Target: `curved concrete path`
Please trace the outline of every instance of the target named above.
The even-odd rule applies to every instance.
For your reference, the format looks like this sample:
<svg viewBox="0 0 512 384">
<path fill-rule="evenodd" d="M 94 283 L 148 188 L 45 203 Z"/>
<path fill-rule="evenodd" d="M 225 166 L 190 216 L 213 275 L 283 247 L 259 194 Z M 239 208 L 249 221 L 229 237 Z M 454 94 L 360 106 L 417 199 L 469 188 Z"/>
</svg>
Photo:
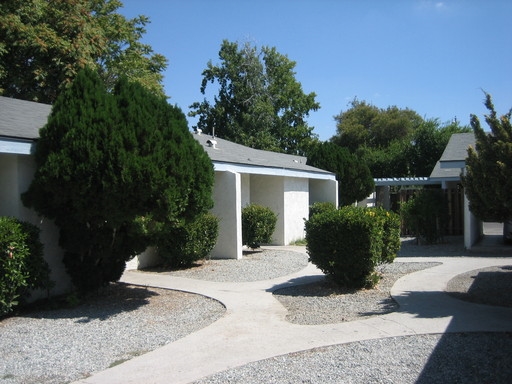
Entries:
<svg viewBox="0 0 512 384">
<path fill-rule="evenodd" d="M 322 273 L 311 264 L 298 273 L 270 280 L 245 283 L 221 283 L 129 271 L 124 274 L 122 281 L 132 284 L 174 289 L 201 294 L 218 300 L 226 306 L 226 314 L 213 324 L 174 342 L 77 382 L 82 384 L 143 383 L 188 383 L 211 374 L 258 360 L 317 347 L 385 337 L 432 333 L 484 331 L 512 331 L 512 309 L 467 303 L 453 298 L 443 292 L 448 281 L 455 275 L 484 267 L 510 264 L 510 258 L 479 258 L 469 257 L 415 258 L 400 258 L 399 261 L 425 262 L 440 261 L 442 265 L 407 275 L 396 282 L 390 293 L 400 305 L 399 311 L 358 321 L 324 325 L 296 325 L 285 321 L 286 310 L 272 294 L 273 290 L 291 284 L 299 284 L 322 278 Z M 289 248 L 305 252 L 303 247 Z"/>
</svg>

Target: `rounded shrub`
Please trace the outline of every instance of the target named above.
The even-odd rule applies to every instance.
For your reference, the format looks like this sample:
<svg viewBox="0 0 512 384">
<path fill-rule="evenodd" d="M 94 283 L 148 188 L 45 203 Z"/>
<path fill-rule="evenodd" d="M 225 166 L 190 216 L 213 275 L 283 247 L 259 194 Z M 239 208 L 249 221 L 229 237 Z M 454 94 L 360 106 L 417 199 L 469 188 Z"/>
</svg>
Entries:
<svg viewBox="0 0 512 384">
<path fill-rule="evenodd" d="M 43 257 L 43 246 L 39 239 L 39 228 L 29 223 L 20 221 L 17 219 L 9 217 L 0 217 L 0 316 L 4 315 L 12 311 L 19 301 L 31 289 L 50 289 L 52 285 L 50 278 L 50 269 Z"/>
<path fill-rule="evenodd" d="M 378 281 L 378 277 L 375 272 L 375 267 L 381 260 L 383 245 L 382 237 L 383 227 L 383 220 L 376 220 L 379 216 L 375 211 L 349 206 L 335 210 L 327 210 L 314 215 L 306 222 L 306 230 L 307 250 L 311 261 L 338 285 L 347 287 L 358 288 L 375 285 Z"/>
<path fill-rule="evenodd" d="M 332 210 L 336 210 L 336 207 L 334 203 L 328 202 L 317 202 L 313 204 L 312 204 L 309 209 L 309 217 L 311 217 L 316 214 L 326 211 Z"/>
<path fill-rule="evenodd" d="M 382 246 L 381 263 L 392 263 L 394 260 L 401 246 L 400 235 L 400 216 L 394 212 L 380 208 L 369 208 L 370 211 L 374 211 L 376 215 L 382 222 L 383 227 L 382 238 Z"/>
<path fill-rule="evenodd" d="M 251 204 L 242 209 L 242 238 L 243 244 L 253 249 L 259 248 L 261 244 L 266 244 L 271 242 L 273 233 L 274 233 L 277 221 L 277 216 L 270 208 L 255 204 Z"/>
<path fill-rule="evenodd" d="M 447 219 L 447 203 L 442 191 L 438 189 L 422 189 L 413 198 L 406 202 L 400 204 L 400 213 L 405 225 L 418 239 L 421 239 L 428 244 L 436 243 L 443 236 L 444 230 L 444 224 Z"/>
<path fill-rule="evenodd" d="M 205 213 L 198 216 L 194 221 L 177 225 L 160 232 L 159 238 L 156 242 L 158 245 L 158 254 L 163 260 L 166 266 L 173 268 L 183 268 L 190 267 L 195 262 L 199 260 L 206 259 L 215 245 L 218 237 L 218 218 L 210 213 Z"/>
</svg>

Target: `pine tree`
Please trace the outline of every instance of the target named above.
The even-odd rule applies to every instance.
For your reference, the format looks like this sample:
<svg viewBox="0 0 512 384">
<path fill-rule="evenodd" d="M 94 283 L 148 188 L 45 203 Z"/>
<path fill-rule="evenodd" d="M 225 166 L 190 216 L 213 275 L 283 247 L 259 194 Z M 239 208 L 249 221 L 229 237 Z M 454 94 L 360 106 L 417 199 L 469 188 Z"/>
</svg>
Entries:
<svg viewBox="0 0 512 384">
<path fill-rule="evenodd" d="M 492 132 L 485 132 L 482 128 L 478 119 L 475 115 L 471 115 L 471 125 L 475 134 L 476 142 L 476 148 L 469 148 L 466 163 L 466 174 L 463 178 L 463 184 L 470 203 L 470 209 L 480 220 L 503 222 L 512 219 L 512 128 L 510 120 L 512 114 L 512 110 L 498 119 L 490 94 L 486 94 L 485 105 L 489 111 L 485 119 Z"/>
<path fill-rule="evenodd" d="M 213 167 L 207 155 L 188 131 L 185 115 L 176 107 L 170 106 L 163 97 L 156 96 L 137 84 L 121 78 L 113 93 L 108 93 L 97 72 L 85 70 L 79 73 L 72 85 L 57 98 L 46 126 L 41 130 L 36 152 L 37 171 L 28 192 L 22 196 L 26 205 L 32 206 L 41 214 L 54 220 L 60 231 L 60 244 L 65 249 L 64 263 L 77 289 L 83 292 L 92 290 L 119 279 L 127 261 L 144 250 L 151 242 L 149 220 L 156 220 L 168 226 L 204 212 L 212 206 L 211 191 L 213 183 Z"/>
<path fill-rule="evenodd" d="M 357 201 L 360 201 L 367 197 L 374 189 L 374 182 L 369 169 L 366 163 L 353 154 L 346 148 L 330 142 L 324 142 L 316 145 L 308 154 L 308 164 L 320 168 L 336 173 L 336 178 L 339 184 L 339 205 L 343 206 L 352 204 Z"/>
</svg>

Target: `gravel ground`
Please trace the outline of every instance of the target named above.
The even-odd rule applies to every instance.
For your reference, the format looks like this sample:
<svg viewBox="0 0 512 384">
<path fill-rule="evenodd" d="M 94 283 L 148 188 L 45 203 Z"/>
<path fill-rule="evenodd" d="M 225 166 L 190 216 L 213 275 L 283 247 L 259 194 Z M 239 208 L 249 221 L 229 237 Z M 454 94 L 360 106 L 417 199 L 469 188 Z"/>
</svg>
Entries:
<svg viewBox="0 0 512 384">
<path fill-rule="evenodd" d="M 337 323 L 347 321 L 359 320 L 367 317 L 381 315 L 398 310 L 398 305 L 391 297 L 389 293 L 390 289 L 399 278 L 407 274 L 438 265 L 441 263 L 411 263 L 395 262 L 395 263 L 382 266 L 378 269 L 382 277 L 376 288 L 365 290 L 353 290 L 341 289 L 326 280 L 301 286 L 289 287 L 275 291 L 274 295 L 288 310 L 287 320 L 295 324 L 310 325 Z"/>
<path fill-rule="evenodd" d="M 44 310 L 32 312 L 0 321 L 0 383 L 33 384 L 55 384 L 66 383 L 86 377 L 92 372 L 102 370 L 176 340 L 210 324 L 225 314 L 225 307 L 216 301 L 202 296 L 181 292 L 150 288 L 142 288 L 119 283 L 110 285 L 92 299 L 72 309 Z"/>
<path fill-rule="evenodd" d="M 449 281 L 446 290 L 449 294 L 459 299 L 476 303 L 510 307 L 512 307 L 512 265 L 500 266 L 485 268 L 461 274 Z"/>
<path fill-rule="evenodd" d="M 371 340 L 319 348 L 272 358 L 248 364 L 242 367 L 222 372 L 196 382 L 196 384 L 257 383 L 289 384 L 302 383 L 337 384 L 341 383 L 352 384 L 384 383 L 395 384 L 471 383 L 478 384 L 486 383 L 501 384 L 510 384 L 512 377 L 512 334 L 475 333 L 466 334 L 421 335 Z"/>
<path fill-rule="evenodd" d="M 182 337 L 213 322 L 224 314 L 225 308 L 218 302 L 201 296 L 180 292 L 113 284 L 92 300 L 72 309 L 34 312 L 0 321 L 0 384 L 64 383 L 86 377 L 92 372 L 102 370 Z M 394 383 L 478 382 L 509 383 L 512 377 L 512 334 L 467 334 L 423 335 L 365 341 L 310 350 L 257 362 L 204 379 L 198 383 Z M 320 324 L 354 320 L 364 317 L 383 314 L 396 309 L 396 304 L 389 296 L 389 289 L 399 277 L 417 270 L 430 267 L 436 263 L 402 263 L 398 257 L 397 262 L 382 268 L 383 277 L 377 289 L 354 293 L 339 291 L 325 283 L 282 289 L 276 292 L 276 296 L 290 311 L 288 321 L 301 324 Z M 192 269 L 172 272 L 173 275 L 206 280 L 243 282 L 268 279 L 296 272 L 307 265 L 307 255 L 267 249 L 263 252 L 249 254 L 241 260 L 210 260 Z M 467 295 L 468 288 L 477 278 L 489 276 L 490 271 L 512 277 L 512 270 L 507 267 L 476 272 L 459 276 L 450 282 L 451 292 L 460 298 L 474 300 L 474 296 L 488 297 L 483 289 Z M 511 280 L 504 277 L 500 279 L 487 279 L 487 288 L 495 281 L 507 285 Z M 402 251 L 408 247 L 416 253 L 421 248 L 407 243 Z"/>
<path fill-rule="evenodd" d="M 228 259 L 220 260 L 218 259 L 208 260 L 192 268 L 170 272 L 174 276 L 212 281 L 221 282 L 248 282 L 265 280 L 287 275 L 301 270 L 308 265 L 308 256 L 297 252 L 284 252 L 279 250 L 270 249 L 263 251 L 247 252 L 241 260 Z"/>
</svg>

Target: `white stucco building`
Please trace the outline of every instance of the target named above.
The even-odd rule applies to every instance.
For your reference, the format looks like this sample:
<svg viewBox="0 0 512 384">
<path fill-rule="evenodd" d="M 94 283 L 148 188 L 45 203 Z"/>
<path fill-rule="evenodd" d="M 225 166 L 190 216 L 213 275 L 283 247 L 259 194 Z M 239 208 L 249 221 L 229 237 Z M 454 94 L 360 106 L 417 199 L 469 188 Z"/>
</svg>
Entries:
<svg viewBox="0 0 512 384">
<path fill-rule="evenodd" d="M 39 136 L 39 129 L 45 125 L 51 109 L 50 105 L 14 99 L 0 96 L 0 216 L 10 216 L 34 224 L 40 228 L 40 238 L 44 246 L 45 257 L 51 269 L 51 279 L 55 281 L 56 285 L 52 291 L 55 295 L 66 292 L 71 288 L 71 284 L 62 262 L 63 252 L 58 245 L 58 228 L 49 220 L 43 220 L 32 210 L 25 207 L 22 202 L 20 195 L 27 190 L 35 172 L 35 162 L 33 157 L 36 141 Z"/>
<path fill-rule="evenodd" d="M 273 244 L 284 245 L 304 238 L 304 218 L 308 217 L 309 205 L 315 202 L 326 201 L 337 204 L 337 182 L 333 173 L 306 165 L 307 158 L 253 149 L 218 138 L 213 139 L 209 136 L 194 134 L 195 138 L 210 156 L 215 169 L 214 200 L 213 213 L 220 219 L 218 242 L 211 256 L 218 258 L 242 258 L 241 209 L 249 203 L 257 203 L 271 208 L 277 215 L 278 219 L 273 239 Z M 34 149 L 39 135 L 39 131 L 46 123 L 51 109 L 50 105 L 14 99 L 0 96 L 0 215 L 11 216 L 36 224 L 41 228 L 41 239 L 45 247 L 45 257 L 52 270 L 52 279 L 58 282 L 55 292 L 62 292 L 68 289 L 70 284 L 62 262 L 62 251 L 58 245 L 58 229 L 48 220 L 42 221 L 35 212 L 23 206 L 20 195 L 27 190 L 35 172 Z M 151 263 L 151 251 L 130 263 L 130 268 L 140 268 Z"/>
<path fill-rule="evenodd" d="M 337 205 L 338 187 L 335 174 L 307 165 L 305 157 L 253 149 L 229 141 L 203 134 L 194 134 L 195 139 L 201 144 L 213 162 L 215 173 L 213 214 L 221 219 L 217 244 L 212 253 L 213 258 L 233 258 L 238 259 L 242 257 L 241 209 L 252 202 L 271 208 L 277 215 L 276 229 L 273 236 L 273 245 L 287 245 L 294 241 L 304 239 L 304 219 L 309 217 L 309 206 L 316 202 L 331 202 Z"/>
</svg>

